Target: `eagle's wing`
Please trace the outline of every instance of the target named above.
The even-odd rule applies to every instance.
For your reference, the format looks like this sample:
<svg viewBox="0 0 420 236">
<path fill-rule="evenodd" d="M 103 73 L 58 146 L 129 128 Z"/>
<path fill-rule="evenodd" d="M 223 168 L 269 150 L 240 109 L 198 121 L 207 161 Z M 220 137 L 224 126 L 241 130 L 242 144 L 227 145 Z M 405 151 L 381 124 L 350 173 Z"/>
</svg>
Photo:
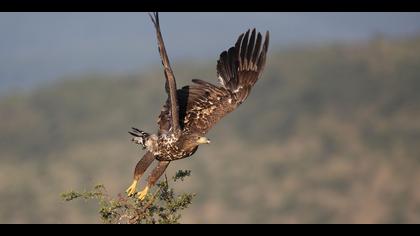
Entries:
<svg viewBox="0 0 420 236">
<path fill-rule="evenodd" d="M 168 110 L 167 119 L 169 123 L 165 124 L 167 132 L 170 128 L 174 133 L 180 129 L 179 120 L 177 96 L 177 91 L 175 78 L 172 70 L 170 64 L 165 47 L 162 35 L 160 30 L 159 19 L 158 13 L 154 13 L 152 16 L 149 12 L 151 19 L 154 24 L 156 31 L 159 51 L 162 62 L 164 68 L 164 72 L 166 79 L 165 88 L 168 95 L 168 101 L 166 105 Z"/>
<path fill-rule="evenodd" d="M 201 80 L 193 80 L 194 84 L 182 88 L 177 91 L 179 106 L 179 115 L 182 128 L 203 134 L 207 133 L 209 129 L 223 117 L 242 103 L 248 96 L 252 87 L 260 77 L 265 65 L 266 57 L 269 41 L 269 35 L 268 31 L 262 44 L 262 35 L 253 29 L 250 36 L 250 29 L 246 33 L 240 35 L 235 45 L 228 50 L 221 53 L 220 57 L 217 64 L 217 72 L 219 81 L 221 85 L 217 86 Z M 159 124 L 162 130 L 166 124 L 168 117 L 168 100 L 159 117 Z"/>
<path fill-rule="evenodd" d="M 266 32 L 264 43 L 262 45 L 262 36 L 259 32 L 257 35 L 255 29 L 253 29 L 250 36 L 250 29 L 244 34 L 240 35 L 234 47 L 232 47 L 228 50 L 221 53 L 220 58 L 217 64 L 217 72 L 219 81 L 224 88 L 231 92 L 235 105 L 241 104 L 248 96 L 252 87 L 260 77 L 265 66 L 266 59 L 269 42 L 269 31 Z"/>
</svg>

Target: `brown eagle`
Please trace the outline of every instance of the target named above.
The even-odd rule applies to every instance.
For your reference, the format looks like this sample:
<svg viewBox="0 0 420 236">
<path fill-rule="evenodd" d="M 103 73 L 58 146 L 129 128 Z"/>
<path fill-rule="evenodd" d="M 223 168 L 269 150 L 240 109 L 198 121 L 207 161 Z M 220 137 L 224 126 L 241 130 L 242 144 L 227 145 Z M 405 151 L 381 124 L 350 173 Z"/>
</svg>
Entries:
<svg viewBox="0 0 420 236">
<path fill-rule="evenodd" d="M 149 14 L 156 30 L 158 47 L 166 79 L 165 87 L 168 97 L 159 116 L 158 123 L 159 129 L 157 134 L 150 134 L 135 128 L 129 133 L 134 136 L 132 141 L 142 146 L 147 152 L 135 167 L 133 184 L 126 191 L 130 197 L 136 192 L 137 183 L 151 163 L 156 159 L 159 163 L 149 176 L 147 185 L 138 197 L 143 200 L 150 189 L 165 171 L 171 161 L 182 159 L 192 155 L 197 151 L 199 144 L 207 144 L 211 142 L 205 135 L 219 120 L 242 104 L 249 94 L 253 86 L 260 77 L 265 66 L 267 51 L 269 43 L 269 34 L 267 30 L 264 41 L 261 34 L 254 29 L 240 35 L 234 47 L 222 52 L 217 63 L 217 73 L 219 85 L 215 85 L 205 81 L 197 79 L 192 80 L 193 84 L 177 89 L 175 78 L 170 65 L 160 29 L 158 13 Z"/>
</svg>

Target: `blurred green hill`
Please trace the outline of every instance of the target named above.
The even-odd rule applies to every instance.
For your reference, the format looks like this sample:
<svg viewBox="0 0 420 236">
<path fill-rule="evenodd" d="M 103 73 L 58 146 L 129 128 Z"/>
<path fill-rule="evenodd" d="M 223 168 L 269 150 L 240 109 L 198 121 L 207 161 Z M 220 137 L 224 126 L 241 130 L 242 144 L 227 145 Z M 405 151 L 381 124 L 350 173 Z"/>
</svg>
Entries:
<svg viewBox="0 0 420 236">
<path fill-rule="evenodd" d="M 378 37 L 366 42 L 299 46 L 283 50 L 271 49 L 265 73 L 246 102 L 234 112 L 222 120 L 208 135 L 212 140 L 211 145 L 201 147 L 193 157 L 175 162 L 169 167 L 168 176 L 180 168 L 192 170 L 192 176 L 182 184 L 182 190 L 198 194 L 191 207 L 184 212 L 183 222 L 188 223 L 420 223 L 420 36 L 408 38 L 390 39 Z M 10 94 L 0 99 L 0 223 L 98 223 L 96 204 L 88 202 L 63 203 L 59 193 L 72 189 L 88 189 L 101 182 L 115 195 L 124 191 L 131 181 L 134 166 L 143 153 L 137 146 L 131 143 L 127 131 L 134 126 L 153 132 L 157 130 L 156 119 L 166 98 L 163 87 L 164 78 L 159 64 L 155 68 L 133 75 L 110 76 L 95 74 L 51 84 L 33 91 Z M 207 63 L 191 62 L 172 62 L 179 86 L 186 85 L 192 78 L 199 78 L 216 83 L 215 59 Z"/>
</svg>

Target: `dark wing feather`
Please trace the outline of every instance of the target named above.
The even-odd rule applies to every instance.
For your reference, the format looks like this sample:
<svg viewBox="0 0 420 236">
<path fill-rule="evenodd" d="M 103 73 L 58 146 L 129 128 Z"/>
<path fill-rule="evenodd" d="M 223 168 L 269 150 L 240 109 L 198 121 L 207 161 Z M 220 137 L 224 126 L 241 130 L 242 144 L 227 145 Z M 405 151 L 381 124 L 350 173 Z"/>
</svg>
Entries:
<svg viewBox="0 0 420 236">
<path fill-rule="evenodd" d="M 257 36 L 255 28 L 250 35 L 250 29 L 246 33 L 240 35 L 235 45 L 228 50 L 221 53 L 217 65 L 217 72 L 221 86 L 217 86 L 204 81 L 195 79 L 192 85 L 183 87 L 177 91 L 179 107 L 179 116 L 182 129 L 203 134 L 207 133 L 210 128 L 217 123 L 220 119 L 240 105 L 248 96 L 252 87 L 259 78 L 264 68 L 265 64 L 269 41 L 269 32 L 266 33 L 264 44 L 262 46 L 262 37 L 259 32 Z M 168 125 L 168 100 L 159 117 L 160 130 L 164 130 Z"/>
<path fill-rule="evenodd" d="M 165 104 L 169 113 L 167 114 L 169 118 L 169 123 L 165 125 L 165 129 L 168 131 L 171 127 L 173 132 L 176 132 L 180 130 L 179 123 L 179 119 L 177 99 L 177 91 L 175 77 L 172 71 L 163 40 L 161 33 L 159 22 L 159 18 L 158 13 L 154 13 L 152 16 L 149 12 L 151 19 L 154 24 L 156 31 L 159 51 L 162 62 L 164 68 L 164 72 L 166 79 L 165 87 L 168 94 L 169 103 Z"/>
<path fill-rule="evenodd" d="M 227 51 L 222 52 L 218 61 L 217 68 L 219 81 L 223 86 L 234 94 L 235 101 L 236 101 L 240 104 L 246 99 L 249 94 L 252 87 L 260 77 L 265 65 L 267 52 L 269 43 L 269 32 L 267 31 L 263 45 L 261 45 L 262 41 L 262 35 L 259 33 L 257 34 L 254 28 L 251 33 L 249 29 L 245 34 L 240 35 L 234 47 L 231 48 Z"/>
<path fill-rule="evenodd" d="M 192 85 L 186 86 L 181 89 L 179 95 L 185 105 L 180 111 L 180 118 L 182 117 L 184 131 L 192 133 L 200 133 L 203 135 L 223 117 L 227 114 L 235 109 L 236 107 L 233 103 L 230 92 L 224 88 L 195 78 Z"/>
<path fill-rule="evenodd" d="M 177 91 L 178 102 L 179 106 L 179 115 L 181 128 L 186 132 L 198 132 L 204 134 L 221 118 L 227 113 L 234 109 L 228 102 L 230 97 L 229 92 L 223 88 L 201 80 L 193 80 L 193 85 L 185 86 Z M 169 110 L 168 108 L 169 100 L 167 100 L 162 110 L 158 120 L 159 128 L 159 134 L 166 131 L 169 126 Z"/>
</svg>

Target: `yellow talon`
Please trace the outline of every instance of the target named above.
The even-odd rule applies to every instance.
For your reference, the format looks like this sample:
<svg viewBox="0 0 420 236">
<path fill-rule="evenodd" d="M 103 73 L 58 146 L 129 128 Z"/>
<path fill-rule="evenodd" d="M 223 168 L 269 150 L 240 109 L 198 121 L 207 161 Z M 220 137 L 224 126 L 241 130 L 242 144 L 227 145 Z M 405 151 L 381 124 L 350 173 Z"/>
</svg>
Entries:
<svg viewBox="0 0 420 236">
<path fill-rule="evenodd" d="M 137 180 L 134 180 L 130 186 L 126 191 L 127 195 L 130 196 L 134 195 L 136 191 L 136 187 L 138 182 Z"/>
<path fill-rule="evenodd" d="M 139 200 L 142 200 L 140 201 L 144 200 L 147 195 L 149 188 L 147 185 L 141 192 L 137 193 L 138 195 Z"/>
</svg>

